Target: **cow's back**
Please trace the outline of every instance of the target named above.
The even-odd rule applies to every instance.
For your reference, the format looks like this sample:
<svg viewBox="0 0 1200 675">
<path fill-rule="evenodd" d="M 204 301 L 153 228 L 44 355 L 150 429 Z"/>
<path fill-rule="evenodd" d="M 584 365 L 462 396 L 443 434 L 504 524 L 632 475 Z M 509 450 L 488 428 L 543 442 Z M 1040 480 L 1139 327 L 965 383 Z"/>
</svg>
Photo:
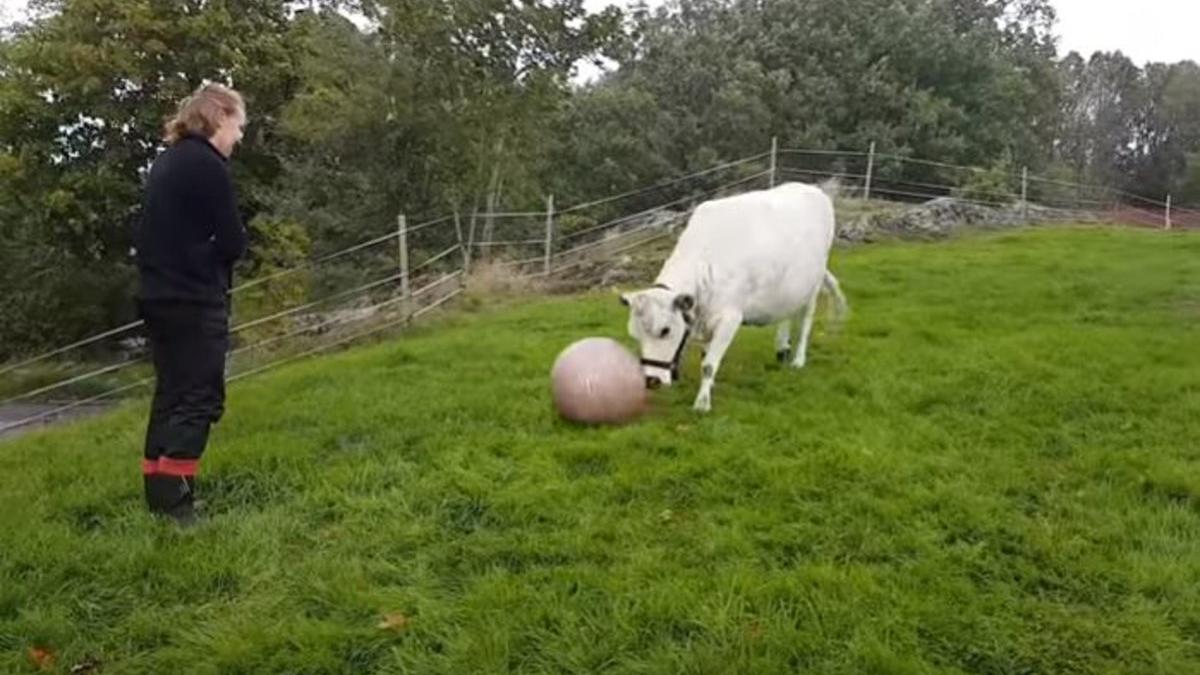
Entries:
<svg viewBox="0 0 1200 675">
<path fill-rule="evenodd" d="M 773 249 L 784 243 L 796 243 L 806 248 L 815 244 L 829 248 L 834 237 L 833 208 L 828 196 L 818 188 L 800 183 L 787 183 L 769 190 L 761 190 L 704 202 L 694 211 L 677 245 L 677 249 L 684 252 L 707 250 L 718 258 L 727 256 L 758 255 L 764 246 Z"/>
<path fill-rule="evenodd" d="M 768 190 L 756 191 L 703 203 L 694 212 L 664 270 L 672 266 L 704 268 L 714 304 L 736 304 L 745 314 L 749 323 L 772 321 L 795 310 L 811 297 L 822 281 L 834 235 L 834 215 L 831 199 L 817 187 L 799 183 L 787 183 Z"/>
</svg>

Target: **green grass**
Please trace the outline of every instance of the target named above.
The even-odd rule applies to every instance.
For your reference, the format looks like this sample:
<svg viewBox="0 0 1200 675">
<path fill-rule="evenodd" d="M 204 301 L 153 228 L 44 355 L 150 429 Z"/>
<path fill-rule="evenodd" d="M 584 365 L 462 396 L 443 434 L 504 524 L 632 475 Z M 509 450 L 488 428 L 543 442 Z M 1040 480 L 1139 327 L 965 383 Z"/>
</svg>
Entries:
<svg viewBox="0 0 1200 675">
<path fill-rule="evenodd" d="M 656 393 L 651 416 L 623 429 L 579 429 L 556 420 L 548 398 L 548 369 L 558 350 L 579 336 L 623 334 L 624 311 L 609 293 L 457 314 L 395 341 L 300 364 L 232 387 L 229 409 L 205 460 L 202 486 L 216 515 L 199 530 L 181 533 L 144 515 L 138 469 L 143 406 L 0 445 L 0 673 L 28 672 L 30 647 L 52 650 L 60 673 L 90 658 L 106 673 L 1197 673 L 1200 666 L 1200 241 L 1195 235 L 1079 228 L 971 237 L 938 244 L 892 244 L 837 252 L 834 263 L 854 311 L 841 335 L 816 334 L 807 370 L 793 373 L 774 364 L 771 329 L 742 331 L 720 371 L 711 415 L 691 412 L 697 379 L 694 353 L 683 386 Z M 401 630 L 377 626 L 390 613 L 408 617 Z"/>
</svg>

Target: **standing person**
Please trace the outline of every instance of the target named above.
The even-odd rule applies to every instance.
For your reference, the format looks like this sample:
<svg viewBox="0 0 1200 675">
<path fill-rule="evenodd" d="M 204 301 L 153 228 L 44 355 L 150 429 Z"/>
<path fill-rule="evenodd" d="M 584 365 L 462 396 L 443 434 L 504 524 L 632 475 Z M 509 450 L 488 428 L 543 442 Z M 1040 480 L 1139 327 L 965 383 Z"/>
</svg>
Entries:
<svg viewBox="0 0 1200 675">
<path fill-rule="evenodd" d="M 237 91 L 217 84 L 207 84 L 180 103 L 176 114 L 164 125 L 167 148 L 153 163 L 146 182 L 141 223 L 134 239 L 139 272 L 138 309 L 145 322 L 156 375 L 156 385 L 146 434 L 143 463 L 145 495 L 150 510 L 187 525 L 195 523 L 195 479 L 200 459 L 206 447 L 211 427 L 224 413 L 226 354 L 229 342 L 230 295 L 233 263 L 246 253 L 246 235 L 237 208 L 228 160 L 242 136 L 246 121 L 244 101 Z"/>
</svg>

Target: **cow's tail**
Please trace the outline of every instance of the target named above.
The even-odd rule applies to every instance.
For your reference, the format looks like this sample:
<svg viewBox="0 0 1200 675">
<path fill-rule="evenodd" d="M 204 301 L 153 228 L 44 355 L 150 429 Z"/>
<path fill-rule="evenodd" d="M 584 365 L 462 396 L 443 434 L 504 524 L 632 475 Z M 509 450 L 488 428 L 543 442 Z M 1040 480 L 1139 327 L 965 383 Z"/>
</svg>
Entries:
<svg viewBox="0 0 1200 675">
<path fill-rule="evenodd" d="M 830 306 L 830 318 L 834 323 L 835 329 L 839 329 L 849 315 L 849 305 L 841 289 L 840 284 L 835 276 L 828 270 L 826 269 L 822 283 L 823 288 L 832 298 L 833 302 Z"/>
</svg>

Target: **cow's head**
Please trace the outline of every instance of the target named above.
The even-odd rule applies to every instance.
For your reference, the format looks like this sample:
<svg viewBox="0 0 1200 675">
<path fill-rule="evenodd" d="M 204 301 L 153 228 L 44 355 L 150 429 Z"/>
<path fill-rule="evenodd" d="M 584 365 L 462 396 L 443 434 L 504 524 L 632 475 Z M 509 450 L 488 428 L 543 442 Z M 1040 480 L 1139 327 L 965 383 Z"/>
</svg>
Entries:
<svg viewBox="0 0 1200 675">
<path fill-rule="evenodd" d="M 664 286 L 658 286 L 649 289 L 623 294 L 620 301 L 630 309 L 628 332 L 640 345 L 641 359 L 647 385 L 652 388 L 662 385 L 669 385 L 679 377 L 679 365 L 683 350 L 686 345 L 694 318 L 695 298 L 691 294 L 677 293 Z"/>
</svg>

